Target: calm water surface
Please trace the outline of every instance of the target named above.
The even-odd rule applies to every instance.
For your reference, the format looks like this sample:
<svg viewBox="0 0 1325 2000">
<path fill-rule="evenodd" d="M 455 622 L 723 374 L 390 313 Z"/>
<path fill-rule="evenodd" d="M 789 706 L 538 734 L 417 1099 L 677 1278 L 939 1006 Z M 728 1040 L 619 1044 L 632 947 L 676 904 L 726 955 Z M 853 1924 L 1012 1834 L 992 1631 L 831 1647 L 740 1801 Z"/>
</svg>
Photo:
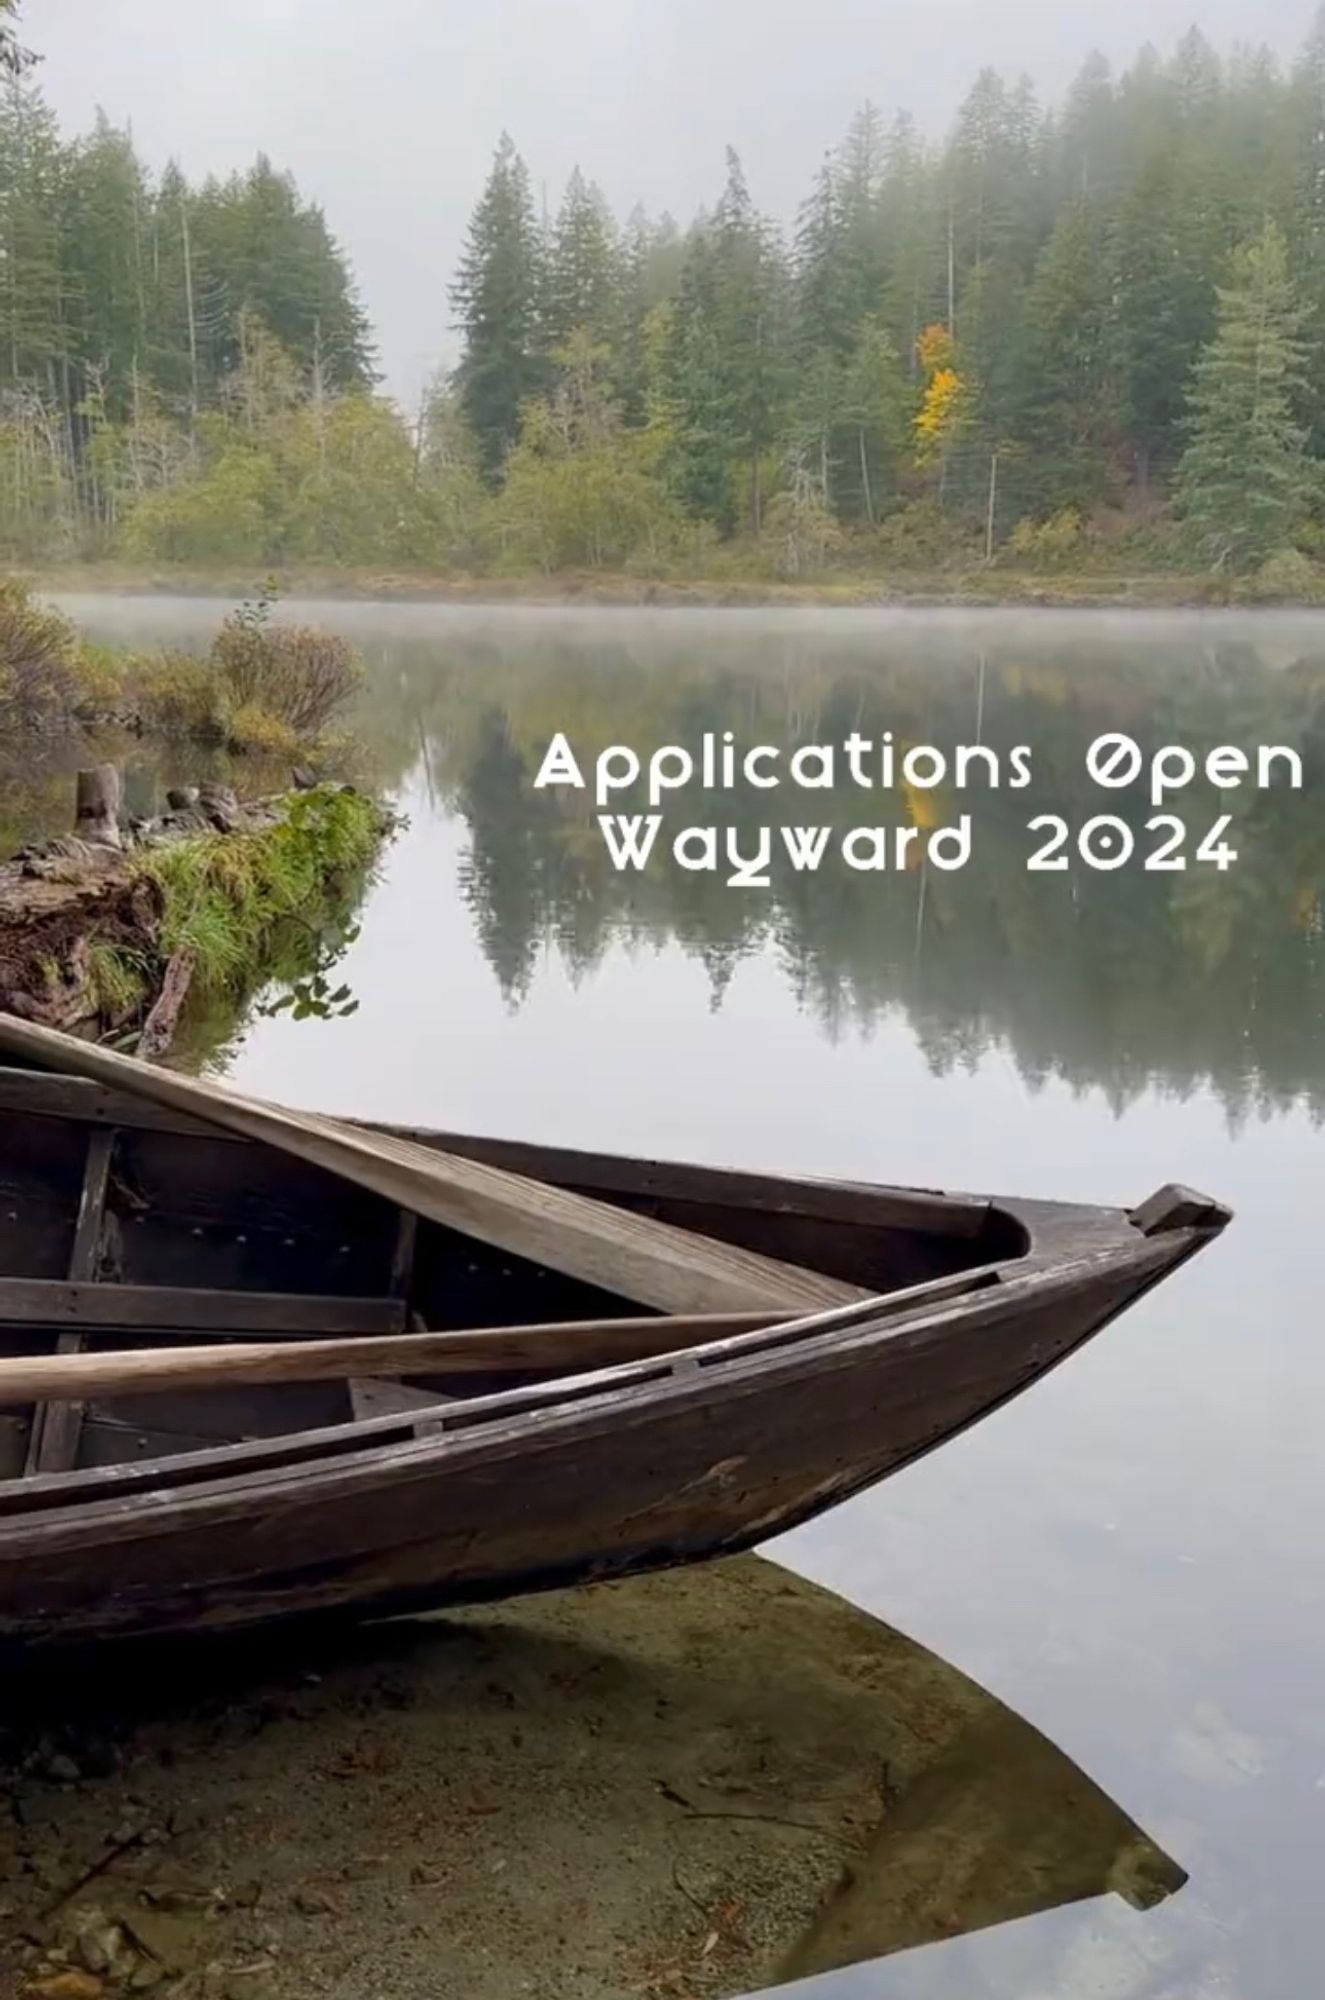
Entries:
<svg viewBox="0 0 1325 2000">
<path fill-rule="evenodd" d="M 1320 1334 L 1325 1084 L 1325 619 L 1291 618 L 484 612 L 449 608 L 322 605 L 286 609 L 337 626 L 364 648 L 371 680 L 356 730 L 410 818 L 365 905 L 362 933 L 342 964 L 361 1009 L 336 1023 L 262 1019 L 240 1031 L 224 1058 L 238 1084 L 313 1107 L 567 1143 L 886 1181 L 1130 1204 L 1167 1179 L 1192 1181 L 1238 1209 L 1227 1237 L 1040 1387 L 924 1463 L 785 1540 L 772 1552 L 934 1647 L 1044 1730 L 1191 1872 L 1187 1888 L 1147 1915 L 1109 1899 L 980 1932 L 809 1983 L 814 2000 L 1195 1996 L 1210 2000 L 1295 2000 L 1318 1987 L 1320 1866 L 1325 1856 L 1325 1609 L 1320 1551 L 1325 1350 Z M 741 893 L 658 860 L 639 878 L 611 871 L 588 805 L 530 784 L 554 729 L 588 751 L 621 739 L 645 749 L 731 727 L 740 741 L 840 740 L 854 727 L 911 742 L 1032 744 L 1036 777 L 1030 793 L 970 794 L 977 848 L 969 869 L 852 877 L 839 865 Z M 1033 812 L 1148 814 L 1133 794 L 1100 795 L 1084 779 L 1084 747 L 1108 728 L 1149 743 L 1293 743 L 1306 761 L 1303 792 L 1191 794 L 1179 805 L 1196 831 L 1230 810 L 1241 858 L 1230 872 L 1027 874 Z M 99 637 L 205 640 L 223 608 L 199 602 L 75 600 L 68 605 Z M 871 819 L 895 813 L 840 792 L 827 809 L 801 794 L 797 818 Z M 745 796 L 730 811 L 746 827 L 781 810 Z"/>
</svg>

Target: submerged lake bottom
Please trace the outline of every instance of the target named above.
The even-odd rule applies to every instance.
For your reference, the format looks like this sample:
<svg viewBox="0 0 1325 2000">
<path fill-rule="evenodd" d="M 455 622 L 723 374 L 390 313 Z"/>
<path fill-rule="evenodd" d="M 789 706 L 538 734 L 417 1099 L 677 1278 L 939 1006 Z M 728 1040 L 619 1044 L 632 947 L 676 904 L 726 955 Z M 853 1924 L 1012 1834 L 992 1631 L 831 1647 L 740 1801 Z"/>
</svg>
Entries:
<svg viewBox="0 0 1325 2000">
<path fill-rule="evenodd" d="M 546 611 L 339 603 L 284 605 L 283 614 L 338 629 L 363 651 L 367 680 L 352 728 L 365 769 L 406 814 L 335 971 L 360 1004 L 353 1016 L 320 1022 L 259 1013 L 218 1029 L 210 1059 L 245 1089 L 320 1109 L 609 1150 L 964 1191 L 1134 1205 L 1165 1181 L 1189 1182 L 1236 1210 L 1226 1237 L 1039 1386 L 921 1463 L 764 1551 L 946 1662 L 1086 1777 L 1163 1860 L 1162 1894 L 1123 1895 L 1072 1873 L 1069 1841 L 1007 1813 L 979 1863 L 991 1890 L 978 1923 L 946 1874 L 996 1755 L 973 1734 L 947 1785 L 869 1774 L 874 1847 L 891 1811 L 916 1821 L 851 1920 L 855 1944 L 815 1961 L 742 1952 L 705 1898 L 655 1958 L 612 1960 L 606 1987 L 552 1980 L 548 1994 L 752 1992 L 797 1979 L 814 1999 L 1300 2000 L 1320 1959 L 1316 1897 L 1325 1778 L 1325 1608 L 1313 1527 L 1325 1497 L 1315 1426 L 1325 1375 L 1310 1309 L 1317 1296 L 1325 958 L 1325 618 L 1306 615 Z M 776 864 L 766 887 L 679 865 L 664 843 L 644 867 L 615 865 L 591 794 L 534 781 L 557 732 L 585 754 L 723 739 L 794 748 L 851 738 L 1030 752 L 1025 789 L 902 785 L 864 800 L 841 783 L 795 796 L 743 787 L 717 810 L 682 788 L 662 800 L 664 834 L 696 821 L 774 828 L 815 819 L 836 843 L 817 871 Z M 1109 733 L 1155 749 L 1287 746 L 1303 779 L 1224 791 L 1200 779 L 1166 806 L 1184 822 L 1183 867 L 1148 868 L 1146 787 L 1101 791 L 1086 767 L 1087 746 Z M 225 607 L 202 601 L 98 597 L 64 605 L 96 638 L 140 645 L 207 643 Z M 970 858 L 952 870 L 928 864 L 918 839 L 885 871 L 845 865 L 840 845 L 863 820 L 926 834 L 968 811 Z M 645 1819 L 629 1852 L 597 1853 L 563 1890 L 629 1913 L 631 1869 L 663 1849 L 661 1822 Z M 476 1775 L 478 1853 L 514 1910 L 521 1895 L 519 1788 L 490 1816 Z M 713 1682 L 744 1680 L 761 1644 L 757 1621 L 733 1617 L 727 1654 L 697 1643 L 685 1673 L 713 1727 Z M 771 1727 L 763 1813 L 822 1826 L 789 1773 L 790 1745 Z M 500 1941 L 459 1879 L 444 1890 L 458 1995 L 467 1936 Z M 742 1883 L 742 1937 L 776 1904 L 783 1849 Z M 866 1687 L 880 1730 L 915 1716 L 916 1687 L 892 1674 Z M 512 1788 L 529 1747 L 496 1697 L 488 1746 Z M 870 1922 L 905 1885 L 930 1929 L 883 1944 Z M 1134 837 L 1131 857 L 1101 868 L 1079 837 L 1102 814 Z M 1061 1900 L 1000 1907 L 995 1891 L 1028 1876 L 1079 1883 Z M 1061 869 L 1031 870 L 1040 814 L 1067 828 Z M 640 1790 L 668 1783 L 695 1811 L 751 1809 L 697 1800 L 639 1752 Z M 677 1630 L 704 1625 L 705 1571 L 675 1599 Z M 839 1873 L 812 1874 L 824 1926 L 841 1916 Z M 44 813 L 15 779 L 4 807 L 30 833 Z M 1204 835 L 1225 814 L 1229 864 L 1197 858 Z M 392 1991 L 362 1970 L 333 1993 Z M 592 1736 L 584 1741 L 586 1799 L 597 1768 Z M 279 1838 L 299 1842 L 297 1795 Z M 623 788 L 616 812 L 653 809 Z"/>
</svg>

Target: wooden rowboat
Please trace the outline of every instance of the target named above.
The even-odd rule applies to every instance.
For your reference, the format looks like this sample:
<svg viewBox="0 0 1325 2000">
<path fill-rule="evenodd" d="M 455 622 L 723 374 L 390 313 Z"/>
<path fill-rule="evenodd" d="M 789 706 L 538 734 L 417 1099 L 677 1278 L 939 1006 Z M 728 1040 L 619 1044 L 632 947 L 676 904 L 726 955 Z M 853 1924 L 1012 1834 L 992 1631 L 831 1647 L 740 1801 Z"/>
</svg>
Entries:
<svg viewBox="0 0 1325 2000">
<path fill-rule="evenodd" d="M 27 1644 L 220 1629 L 330 1611 L 382 1614 L 669 1566 L 755 1545 L 867 1487 L 953 1436 L 1043 1374 L 1223 1229 L 1229 1211 L 1190 1190 L 1166 1186 L 1133 1211 L 948 1195 L 625 1159 L 506 1141 L 355 1126 L 271 1106 L 3 1018 L 0 1025 L 0 1335 L 0 1642 Z"/>
</svg>

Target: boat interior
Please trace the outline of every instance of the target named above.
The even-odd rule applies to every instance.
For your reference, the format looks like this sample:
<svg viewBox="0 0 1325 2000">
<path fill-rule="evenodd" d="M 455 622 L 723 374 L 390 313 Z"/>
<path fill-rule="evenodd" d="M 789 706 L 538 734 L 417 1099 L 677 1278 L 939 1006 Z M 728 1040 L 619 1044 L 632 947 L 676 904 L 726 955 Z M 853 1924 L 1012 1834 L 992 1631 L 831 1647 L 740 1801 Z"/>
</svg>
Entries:
<svg viewBox="0 0 1325 2000">
<path fill-rule="evenodd" d="M 317 1165 L 82 1078 L 12 1065 L 0 1070 L 0 1360 L 85 1353 L 531 1326 L 569 1336 L 541 1350 L 468 1356 L 464 1369 L 198 1387 L 0 1408 L 0 1479 L 20 1487 L 35 1479 L 335 1428 L 566 1377 L 610 1363 L 613 1347 L 593 1326 L 633 1321 L 626 1360 L 677 1348 L 668 1320 L 635 1301 L 415 1215 Z M 1028 1233 L 1015 1216 L 988 1201 L 591 1155 L 494 1139 L 410 1133 L 408 1137 L 838 1280 L 871 1296 L 952 1280 L 1027 1253 Z M 732 1331 L 731 1316 L 714 1316 L 713 1338 Z M 701 1314 L 687 1340 L 702 1343 Z"/>
</svg>

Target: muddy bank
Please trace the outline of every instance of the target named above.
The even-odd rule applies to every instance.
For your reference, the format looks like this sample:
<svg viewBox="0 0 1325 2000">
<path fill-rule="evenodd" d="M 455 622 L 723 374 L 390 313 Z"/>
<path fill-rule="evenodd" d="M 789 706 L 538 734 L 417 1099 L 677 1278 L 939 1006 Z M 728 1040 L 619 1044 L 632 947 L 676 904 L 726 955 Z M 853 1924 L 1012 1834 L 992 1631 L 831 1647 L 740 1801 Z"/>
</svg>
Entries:
<svg viewBox="0 0 1325 2000">
<path fill-rule="evenodd" d="M 0 1758 L 0 1995 L 73 2000 L 148 1991 L 180 2000 L 514 2000 L 598 2000 L 733 1995 L 1114 1889 L 1145 1907 L 1180 1885 L 1182 1874 L 1063 1754 L 961 1674 L 896 1632 L 767 1562 L 747 1557 L 700 1569 L 300 1641 L 121 1660 L 103 1650 L 87 1669 L 5 1686 Z"/>
<path fill-rule="evenodd" d="M 1320 590 L 1305 597 L 1263 591 L 1253 579 L 1230 579 L 1213 573 L 974 570 L 963 572 L 879 572 L 790 581 L 755 576 L 654 578 L 607 572 L 535 574 L 516 576 L 442 576 L 400 571 L 295 568 L 279 572 L 274 580 L 282 596 L 350 600 L 453 603 L 480 606 L 745 607 L 963 608 L 1204 609 L 1243 605 L 1270 608 L 1323 608 Z M 77 592 L 234 598 L 251 587 L 247 578 L 217 570 L 146 570 L 93 564 L 31 574 L 26 581 L 45 595 Z"/>
</svg>

